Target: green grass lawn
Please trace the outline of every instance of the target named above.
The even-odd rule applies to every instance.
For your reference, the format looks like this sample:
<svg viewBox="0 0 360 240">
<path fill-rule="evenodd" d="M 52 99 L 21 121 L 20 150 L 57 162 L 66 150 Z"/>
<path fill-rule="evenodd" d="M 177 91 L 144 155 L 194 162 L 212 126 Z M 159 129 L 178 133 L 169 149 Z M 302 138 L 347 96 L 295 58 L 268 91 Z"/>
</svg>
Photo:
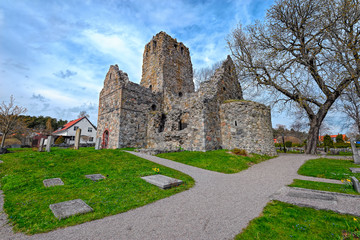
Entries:
<svg viewBox="0 0 360 240">
<path fill-rule="evenodd" d="M 335 179 L 339 180 L 351 178 L 349 177 L 354 176 L 360 179 L 360 173 L 352 173 L 348 168 L 360 168 L 360 165 L 354 164 L 352 160 L 340 160 L 332 159 L 320 158 L 318 159 L 309 160 L 304 164 L 302 165 L 298 171 L 299 174 L 302 175 L 322 178 Z"/>
<path fill-rule="evenodd" d="M 358 193 L 354 190 L 352 186 L 348 184 L 338 184 L 330 183 L 318 182 L 295 179 L 294 179 L 293 183 L 288 186 L 292 187 L 296 187 L 310 189 L 326 191 L 342 193 L 349 194 L 360 195 L 360 193 Z"/>
<path fill-rule="evenodd" d="M 229 153 L 228 154 L 229 150 L 222 149 L 224 150 L 219 150 L 204 152 L 189 151 L 166 153 L 158 154 L 157 156 L 193 166 L 209 170 L 214 171 L 225 173 L 236 173 L 246 169 L 250 166 L 257 163 L 273 158 L 265 155 L 252 154 L 252 156 L 240 156 Z"/>
<path fill-rule="evenodd" d="M 0 183 L 5 195 L 4 209 L 14 227 L 14 231 L 21 231 L 30 234 L 49 231 L 61 227 L 73 225 L 115 214 L 124 212 L 169 196 L 190 188 L 194 185 L 194 180 L 189 176 L 177 171 L 140 158 L 119 150 L 94 150 L 94 148 L 82 148 L 78 150 L 53 148 L 50 153 L 44 152 L 35 152 L 30 149 L 19 149 L 12 153 L 0 156 L 4 163 L 0 165 Z M 71 217 L 63 220 L 57 220 L 49 208 L 50 204 L 71 200 L 79 198 L 83 200 L 94 209 L 94 212 Z M 154 174 L 153 168 L 159 168 L 161 174 L 183 180 L 184 184 L 168 190 L 163 190 L 144 181 L 139 177 Z M 42 181 L 49 178 L 61 178 L 66 185 L 44 188 Z M 99 173 L 108 177 L 95 183 L 83 175 Z"/>
<path fill-rule="evenodd" d="M 278 240 L 295 239 L 321 240 L 340 239 L 354 239 L 356 235 L 360 237 L 360 218 L 349 215 L 342 215 L 331 211 L 317 210 L 310 208 L 305 208 L 277 201 L 268 203 L 261 216 L 251 221 L 247 228 L 234 239 L 243 240 L 247 239 L 250 240 L 256 239 L 267 240 L 274 239 Z"/>
</svg>

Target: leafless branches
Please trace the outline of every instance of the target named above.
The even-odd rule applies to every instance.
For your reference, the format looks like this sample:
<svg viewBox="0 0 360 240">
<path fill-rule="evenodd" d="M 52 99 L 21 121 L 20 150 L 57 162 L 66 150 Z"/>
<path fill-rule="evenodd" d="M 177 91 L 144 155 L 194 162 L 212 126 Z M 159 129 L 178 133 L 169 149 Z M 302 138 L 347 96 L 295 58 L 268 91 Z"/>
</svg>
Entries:
<svg viewBox="0 0 360 240">
<path fill-rule="evenodd" d="M 6 136 L 17 131 L 19 127 L 22 127 L 22 122 L 19 118 L 19 115 L 26 112 L 26 108 L 19 106 L 15 105 L 14 101 L 15 101 L 14 97 L 12 96 L 11 95 L 9 105 L 4 102 L 0 105 L 0 132 L 3 134 L 1 143 L 0 148 L 3 148 L 5 141 Z"/>
</svg>

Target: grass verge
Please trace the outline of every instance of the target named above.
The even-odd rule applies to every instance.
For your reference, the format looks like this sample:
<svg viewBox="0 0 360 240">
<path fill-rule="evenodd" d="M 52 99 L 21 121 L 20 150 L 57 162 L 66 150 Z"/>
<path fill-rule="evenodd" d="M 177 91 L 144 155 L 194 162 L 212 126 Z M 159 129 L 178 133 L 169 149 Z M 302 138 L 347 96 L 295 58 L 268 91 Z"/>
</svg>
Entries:
<svg viewBox="0 0 360 240">
<path fill-rule="evenodd" d="M 360 165 L 354 164 L 352 160 L 340 160 L 332 159 L 320 158 L 318 159 L 309 160 L 304 164 L 302 165 L 298 171 L 299 174 L 302 175 L 322 178 L 335 179 L 339 180 L 351 178 L 349 177 L 354 176 L 360 180 L 360 173 L 352 173 L 348 168 L 359 168 Z"/>
<path fill-rule="evenodd" d="M 5 201 L 4 208 L 15 231 L 20 231 L 31 234 L 49 231 L 61 227 L 70 226 L 115 214 L 121 213 L 172 195 L 190 188 L 194 185 L 194 180 L 189 176 L 177 171 L 140 158 L 119 150 L 94 150 L 94 148 L 81 148 L 80 150 L 64 149 L 52 149 L 51 153 L 43 152 L 35 152 L 30 149 L 22 149 L 13 153 L 2 155 L 1 160 L 5 162 L 0 165 L 0 183 L 5 195 Z M 94 212 L 75 216 L 62 220 L 56 219 L 49 208 L 50 204 L 71 200 L 79 198 L 83 200 L 94 209 Z M 163 190 L 144 181 L 139 177 L 154 174 L 153 168 L 159 168 L 161 174 L 183 180 L 184 184 L 168 190 Z M 42 181 L 49 178 L 61 178 L 66 185 L 44 188 Z M 108 177 L 96 183 L 88 179 L 83 175 L 99 173 Z"/>
<path fill-rule="evenodd" d="M 350 184 L 337 184 L 331 183 L 317 182 L 304 180 L 294 179 L 293 183 L 288 186 L 292 187 L 296 187 L 309 189 L 334 192 L 349 194 L 360 195 L 360 193 L 357 193 Z"/>
<path fill-rule="evenodd" d="M 218 150 L 205 152 L 189 151 L 167 153 L 157 154 L 158 157 L 164 158 L 186 164 L 200 168 L 223 173 L 236 173 L 246 169 L 250 166 L 269 159 L 274 158 L 266 155 L 251 154 L 251 156 L 240 156 L 233 154 L 229 153 L 228 154 L 229 150 L 221 149 L 223 150 Z"/>
<path fill-rule="evenodd" d="M 276 239 L 280 239 L 284 240 L 289 239 L 309 239 L 313 240 L 334 239 L 355 239 L 355 235 L 360 237 L 359 226 L 360 218 L 349 215 L 342 215 L 331 211 L 317 210 L 310 208 L 301 207 L 277 201 L 274 201 L 267 204 L 261 216 L 251 221 L 248 226 L 243 232 L 236 236 L 236 240 L 255 239 Z"/>
</svg>

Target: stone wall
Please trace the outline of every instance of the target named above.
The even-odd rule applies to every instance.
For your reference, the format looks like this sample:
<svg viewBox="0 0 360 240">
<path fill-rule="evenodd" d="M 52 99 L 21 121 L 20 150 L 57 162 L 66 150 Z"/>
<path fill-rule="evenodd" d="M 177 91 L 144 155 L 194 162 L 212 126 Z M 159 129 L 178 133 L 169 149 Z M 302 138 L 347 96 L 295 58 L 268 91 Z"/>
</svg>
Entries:
<svg viewBox="0 0 360 240">
<path fill-rule="evenodd" d="M 118 142 L 120 131 L 120 123 L 121 101 L 122 89 L 123 85 L 129 82 L 127 74 L 123 72 L 119 69 L 117 65 L 111 65 L 109 70 L 105 78 L 104 82 L 104 86 L 100 93 L 99 99 L 98 122 L 97 134 L 96 137 L 101 137 L 103 140 L 103 135 L 106 130 L 109 132 L 109 143 L 108 148 L 118 148 L 119 146 Z"/>
<path fill-rule="evenodd" d="M 242 90 L 238 80 L 234 64 L 229 56 L 215 72 L 211 79 L 201 84 L 198 91 L 194 93 L 193 75 L 189 49 L 172 37 L 161 31 L 145 46 L 142 77 L 140 85 L 130 82 L 126 73 L 120 71 L 117 65 L 111 66 L 106 76 L 99 100 L 98 132 L 96 137 L 103 137 L 104 131 L 110 131 L 108 148 L 137 147 L 143 147 L 152 152 L 160 152 L 184 150 L 195 151 L 205 151 L 223 148 L 241 148 L 254 153 L 276 154 L 272 138 L 272 128 L 269 108 L 257 103 L 242 101 Z M 223 103 L 230 99 L 230 103 Z"/>
<path fill-rule="evenodd" d="M 177 42 L 177 40 L 168 35 L 164 32 L 159 32 L 145 47 L 143 57 L 142 77 L 140 85 L 150 89 L 155 93 L 159 93 L 163 94 L 162 105 L 165 111 L 168 111 L 172 106 L 173 97 L 182 97 L 187 93 L 194 92 L 193 73 L 189 49 L 181 42 Z"/>
<path fill-rule="evenodd" d="M 221 104 L 220 109 L 222 143 L 222 147 L 226 149 L 231 149 L 235 148 L 244 149 L 249 153 L 266 154 L 272 156 L 277 155 L 274 145 L 271 118 L 271 113 L 270 108 L 262 104 L 248 101 L 241 100 L 239 101 L 231 101 Z"/>
<path fill-rule="evenodd" d="M 129 82 L 123 86 L 121 98 L 121 114 L 119 119 L 120 123 L 119 146 L 120 148 L 127 147 L 145 147 L 147 134 L 148 116 L 149 112 L 157 108 L 161 108 L 159 96 L 152 93 L 150 89 L 141 86 L 135 83 Z"/>
</svg>

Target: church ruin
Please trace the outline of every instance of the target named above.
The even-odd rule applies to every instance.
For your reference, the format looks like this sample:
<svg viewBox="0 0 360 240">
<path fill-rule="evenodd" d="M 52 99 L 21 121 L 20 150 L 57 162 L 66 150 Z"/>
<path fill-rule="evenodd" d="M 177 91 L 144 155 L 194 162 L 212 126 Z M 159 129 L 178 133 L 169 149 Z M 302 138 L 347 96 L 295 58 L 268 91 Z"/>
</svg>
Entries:
<svg viewBox="0 0 360 240">
<path fill-rule="evenodd" d="M 199 151 L 240 148 L 252 153 L 276 155 L 273 141 L 270 108 L 259 103 L 243 100 L 242 90 L 237 78 L 234 64 L 229 56 L 216 71 L 210 80 L 201 83 L 199 90 L 195 91 L 193 80 L 193 72 L 189 49 L 183 43 L 176 40 L 164 32 L 160 32 L 146 45 L 143 55 L 142 77 L 140 85 L 129 81 L 128 75 L 119 69 L 117 65 L 111 65 L 104 81 L 104 86 L 100 93 L 99 102 L 97 138 L 102 137 L 102 148 L 119 148 L 130 147 L 143 148 L 143 151 L 151 153 L 182 150 Z"/>
</svg>

